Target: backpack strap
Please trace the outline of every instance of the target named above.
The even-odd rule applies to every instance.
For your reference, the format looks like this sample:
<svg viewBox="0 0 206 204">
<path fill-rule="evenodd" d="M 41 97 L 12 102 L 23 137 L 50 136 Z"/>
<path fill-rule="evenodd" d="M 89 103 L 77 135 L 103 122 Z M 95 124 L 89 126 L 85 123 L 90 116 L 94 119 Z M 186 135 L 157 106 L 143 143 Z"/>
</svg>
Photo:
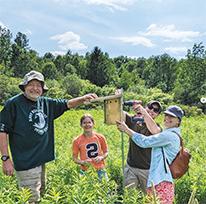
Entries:
<svg viewBox="0 0 206 204">
<path fill-rule="evenodd" d="M 164 163 L 165 172 L 167 173 L 166 163 L 165 160 L 165 156 L 164 151 L 162 146 L 161 148 L 163 157 Z M 168 164 L 168 161 L 167 162 Z"/>
<path fill-rule="evenodd" d="M 176 133 L 178 132 L 172 131 L 174 134 L 175 132 L 176 136 L 177 134 L 180 140 L 180 150 L 182 153 L 184 149 L 183 144 L 183 140 L 181 136 L 179 135 L 181 134 Z"/>
<path fill-rule="evenodd" d="M 180 139 L 180 146 L 183 147 L 183 140 L 179 133 L 178 133 L 174 131 L 171 132 L 175 133 Z"/>
<path fill-rule="evenodd" d="M 166 161 L 169 166 L 169 161 L 168 160 L 165 156 L 164 151 L 162 146 L 161 149 L 163 157 L 164 163 L 165 172 L 167 173 L 168 172 L 166 166 Z M 171 132 L 175 133 L 176 134 L 176 136 L 177 134 L 180 139 L 180 145 L 182 151 L 183 149 L 183 141 L 181 137 L 177 132 L 173 131 Z"/>
</svg>

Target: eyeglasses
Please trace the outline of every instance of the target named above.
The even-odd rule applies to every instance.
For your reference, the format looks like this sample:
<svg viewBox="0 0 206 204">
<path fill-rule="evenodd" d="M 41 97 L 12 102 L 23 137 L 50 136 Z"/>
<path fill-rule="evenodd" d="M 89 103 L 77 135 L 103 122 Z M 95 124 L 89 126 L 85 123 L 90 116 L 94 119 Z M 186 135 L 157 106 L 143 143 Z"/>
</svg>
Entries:
<svg viewBox="0 0 206 204">
<path fill-rule="evenodd" d="M 158 108 L 153 107 L 152 105 L 148 105 L 147 107 L 151 110 L 152 110 L 156 113 L 159 113 L 160 111 L 160 109 Z"/>
</svg>

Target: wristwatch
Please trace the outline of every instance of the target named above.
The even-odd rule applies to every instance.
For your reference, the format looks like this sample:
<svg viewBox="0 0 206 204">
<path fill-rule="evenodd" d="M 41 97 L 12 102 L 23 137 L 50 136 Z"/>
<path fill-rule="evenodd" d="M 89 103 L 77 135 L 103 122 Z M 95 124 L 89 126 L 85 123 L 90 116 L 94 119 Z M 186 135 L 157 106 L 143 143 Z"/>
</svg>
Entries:
<svg viewBox="0 0 206 204">
<path fill-rule="evenodd" d="M 7 155 L 2 155 L 1 160 L 3 161 L 7 161 L 10 157 Z"/>
</svg>

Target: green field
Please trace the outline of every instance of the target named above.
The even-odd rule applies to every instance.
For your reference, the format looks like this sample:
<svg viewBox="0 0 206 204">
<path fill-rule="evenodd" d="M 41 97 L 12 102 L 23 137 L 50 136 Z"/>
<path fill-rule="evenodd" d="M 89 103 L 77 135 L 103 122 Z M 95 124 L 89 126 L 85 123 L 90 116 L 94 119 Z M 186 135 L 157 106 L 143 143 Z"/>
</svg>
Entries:
<svg viewBox="0 0 206 204">
<path fill-rule="evenodd" d="M 122 182 L 122 158 L 121 135 L 115 126 L 109 126 L 103 123 L 104 119 L 102 110 L 93 110 L 89 111 L 81 110 L 73 110 L 67 112 L 55 122 L 56 146 L 56 160 L 47 164 L 47 187 L 46 192 L 41 202 L 46 204 L 57 203 L 67 204 L 74 203 L 82 204 L 85 203 L 126 203 L 131 204 L 136 203 L 145 204 L 146 200 L 143 195 L 135 190 L 125 190 L 123 195 L 121 184 Z M 182 124 L 182 136 L 184 139 L 185 146 L 192 152 L 192 158 L 189 173 L 179 180 L 176 181 L 176 203 L 181 204 L 187 204 L 192 191 L 196 191 L 195 195 L 200 204 L 206 204 L 206 167 L 205 163 L 206 151 L 205 149 L 206 145 L 206 122 L 204 114 L 203 116 L 184 118 Z M 110 180 L 106 184 L 105 180 L 101 183 L 98 182 L 95 172 L 91 169 L 86 177 L 80 177 L 78 173 L 78 167 L 72 160 L 72 139 L 82 132 L 79 123 L 79 118 L 85 113 L 90 113 L 94 116 L 95 122 L 95 130 L 100 133 L 104 134 L 107 139 L 109 150 L 109 155 L 107 159 L 107 170 Z M 30 193 L 26 190 L 18 191 L 15 177 L 10 178 L 2 175 L 2 170 L 0 173 L 0 204 L 26 203 Z M 124 135 L 124 153 L 126 158 L 128 143 L 128 139 L 126 135 Z M 162 121 L 162 116 L 159 116 L 158 121 Z"/>
</svg>

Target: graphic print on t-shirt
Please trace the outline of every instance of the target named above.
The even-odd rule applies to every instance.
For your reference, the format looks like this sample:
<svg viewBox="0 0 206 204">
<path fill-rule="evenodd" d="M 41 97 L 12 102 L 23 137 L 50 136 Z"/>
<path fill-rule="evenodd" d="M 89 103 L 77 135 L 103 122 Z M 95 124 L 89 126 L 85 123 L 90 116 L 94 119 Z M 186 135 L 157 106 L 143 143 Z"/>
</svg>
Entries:
<svg viewBox="0 0 206 204">
<path fill-rule="evenodd" d="M 34 127 L 34 131 L 38 133 L 39 135 L 43 135 L 48 129 L 48 125 L 46 121 L 47 115 L 41 110 L 37 109 L 33 109 L 29 114 L 29 122 L 31 122 L 33 127 Z"/>
<path fill-rule="evenodd" d="M 86 145 L 87 154 L 88 158 L 94 158 L 98 156 L 98 145 L 95 143 L 90 143 Z"/>
</svg>

